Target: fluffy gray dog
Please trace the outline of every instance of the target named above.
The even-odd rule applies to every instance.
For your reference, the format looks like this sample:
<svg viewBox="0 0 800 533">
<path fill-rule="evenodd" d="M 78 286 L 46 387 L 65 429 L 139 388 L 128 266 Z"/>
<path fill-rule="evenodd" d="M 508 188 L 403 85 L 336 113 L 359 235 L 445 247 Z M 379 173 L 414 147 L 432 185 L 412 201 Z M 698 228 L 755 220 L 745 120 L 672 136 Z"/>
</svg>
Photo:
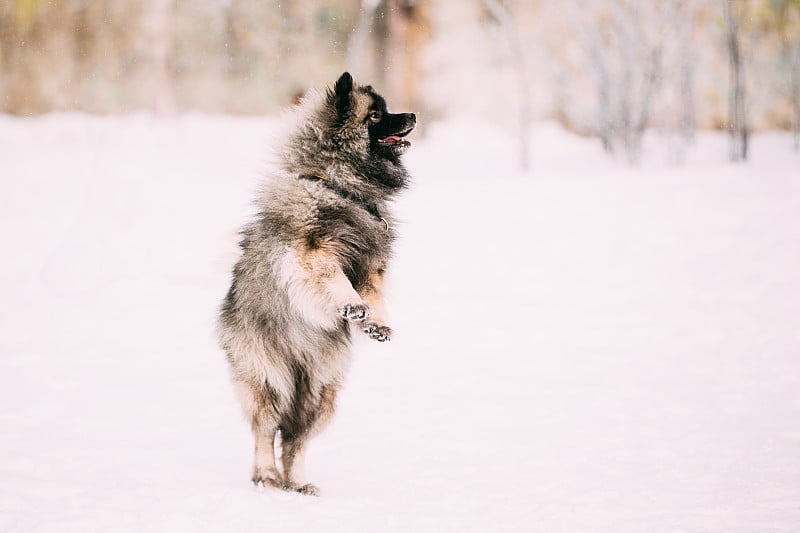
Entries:
<svg viewBox="0 0 800 533">
<path fill-rule="evenodd" d="M 304 478 L 304 457 L 308 439 L 324 428 L 334 412 L 336 396 L 349 366 L 351 333 L 354 328 L 381 342 L 389 340 L 393 331 L 386 325 L 382 300 L 382 284 L 395 235 L 388 200 L 407 185 L 408 175 L 399 158 L 411 144 L 405 139 L 417 122 L 414 113 L 394 114 L 387 112 L 386 101 L 369 86 L 356 86 L 350 74 L 344 73 L 330 90 L 301 104 L 302 121 L 281 152 L 281 169 L 266 185 L 256 220 L 242 228 L 241 256 L 234 268 L 232 284 L 223 303 L 219 319 L 219 338 L 233 372 L 233 380 L 256 440 L 252 482 L 308 494 L 318 494 L 318 489 Z M 279 466 L 275 452 L 279 437 L 282 452 Z"/>
</svg>

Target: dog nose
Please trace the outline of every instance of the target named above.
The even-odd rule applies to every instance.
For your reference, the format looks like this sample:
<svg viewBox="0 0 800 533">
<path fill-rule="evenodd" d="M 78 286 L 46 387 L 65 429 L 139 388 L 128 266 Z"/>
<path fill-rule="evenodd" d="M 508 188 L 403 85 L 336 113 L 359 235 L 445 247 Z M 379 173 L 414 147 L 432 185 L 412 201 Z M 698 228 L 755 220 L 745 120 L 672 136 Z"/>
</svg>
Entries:
<svg viewBox="0 0 800 533">
<path fill-rule="evenodd" d="M 413 122 L 416 123 L 416 117 L 415 113 L 407 113 L 406 115 L 408 119 L 409 119 Z"/>
</svg>

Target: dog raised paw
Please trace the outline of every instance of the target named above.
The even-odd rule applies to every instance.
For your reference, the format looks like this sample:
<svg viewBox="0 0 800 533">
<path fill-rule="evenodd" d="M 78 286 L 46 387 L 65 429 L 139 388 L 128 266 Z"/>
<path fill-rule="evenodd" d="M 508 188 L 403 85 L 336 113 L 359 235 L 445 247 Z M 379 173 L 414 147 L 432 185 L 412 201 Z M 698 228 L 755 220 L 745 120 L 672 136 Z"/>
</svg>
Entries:
<svg viewBox="0 0 800 533">
<path fill-rule="evenodd" d="M 344 318 L 351 320 L 362 320 L 366 318 L 369 314 L 369 310 L 366 304 L 347 304 L 339 309 L 339 314 Z"/>
<path fill-rule="evenodd" d="M 371 338 L 381 342 L 391 341 L 392 331 L 390 327 L 381 325 L 375 322 L 365 320 L 361 322 L 361 330 Z"/>
</svg>

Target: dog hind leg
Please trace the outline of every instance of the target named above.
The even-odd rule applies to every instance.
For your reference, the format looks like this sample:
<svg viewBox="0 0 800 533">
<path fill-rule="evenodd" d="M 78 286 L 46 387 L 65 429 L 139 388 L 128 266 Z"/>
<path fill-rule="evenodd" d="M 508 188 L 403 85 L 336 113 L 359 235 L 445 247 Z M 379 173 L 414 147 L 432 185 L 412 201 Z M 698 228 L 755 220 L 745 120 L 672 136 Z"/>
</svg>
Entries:
<svg viewBox="0 0 800 533">
<path fill-rule="evenodd" d="M 255 443 L 254 450 L 254 462 L 251 480 L 256 485 L 260 484 L 277 487 L 281 485 L 281 476 L 276 465 L 274 445 L 278 425 L 274 415 L 269 392 L 263 388 L 241 381 L 236 381 L 236 388 L 247 417 L 250 423 Z"/>
<path fill-rule="evenodd" d="M 323 388 L 312 419 L 309 424 L 296 434 L 286 435 L 282 444 L 283 483 L 285 489 L 291 490 L 310 495 L 318 495 L 319 491 L 316 486 L 306 481 L 305 472 L 305 458 L 308 441 L 322 430 L 329 422 L 333 414 L 338 387 L 334 385 L 328 385 Z"/>
</svg>

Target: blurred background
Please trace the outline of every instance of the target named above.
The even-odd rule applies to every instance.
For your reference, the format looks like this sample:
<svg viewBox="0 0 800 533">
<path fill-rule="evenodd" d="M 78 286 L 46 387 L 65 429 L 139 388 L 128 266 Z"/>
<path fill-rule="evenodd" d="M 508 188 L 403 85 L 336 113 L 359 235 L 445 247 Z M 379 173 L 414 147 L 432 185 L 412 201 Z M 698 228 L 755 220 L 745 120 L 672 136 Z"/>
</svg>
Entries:
<svg viewBox="0 0 800 533">
<path fill-rule="evenodd" d="M 379 88 L 396 109 L 415 109 L 430 119 L 468 116 L 489 120 L 518 133 L 525 148 L 526 124 L 537 119 L 554 119 L 573 132 L 598 138 L 606 150 L 621 153 L 631 162 L 639 160 L 642 134 L 649 127 L 663 133 L 673 158 L 679 163 L 697 128 L 731 131 L 730 158 L 746 159 L 749 132 L 770 129 L 794 130 L 794 150 L 800 143 L 800 0 L 609 0 L 548 2 L 543 0 L 473 0 L 457 2 L 430 0 L 148 0 L 136 3 L 125 0 L 5 0 L 0 3 L 0 111 L 21 116 L 68 110 L 105 114 L 145 110 L 164 115 L 192 110 L 215 113 L 266 114 L 287 106 L 311 86 L 325 86 L 346 68 Z"/>
<path fill-rule="evenodd" d="M 798 533 L 800 522 L 800 0 L 281 0 L 0 0 L 0 461 L 0 532 L 269 532 Z M 229 382 L 229 368 L 213 331 L 219 303 L 228 290 L 242 224 L 253 214 L 255 192 L 275 167 L 269 151 L 280 146 L 284 110 L 312 87 L 331 85 L 345 68 L 386 96 L 392 110 L 416 112 L 420 122 L 404 160 L 414 182 L 394 204 L 399 238 L 386 292 L 394 336 L 390 344 L 355 338 L 353 364 L 333 422 L 309 447 L 309 480 L 320 485 L 321 499 L 254 489 L 249 482 L 253 441 Z"/>
</svg>

